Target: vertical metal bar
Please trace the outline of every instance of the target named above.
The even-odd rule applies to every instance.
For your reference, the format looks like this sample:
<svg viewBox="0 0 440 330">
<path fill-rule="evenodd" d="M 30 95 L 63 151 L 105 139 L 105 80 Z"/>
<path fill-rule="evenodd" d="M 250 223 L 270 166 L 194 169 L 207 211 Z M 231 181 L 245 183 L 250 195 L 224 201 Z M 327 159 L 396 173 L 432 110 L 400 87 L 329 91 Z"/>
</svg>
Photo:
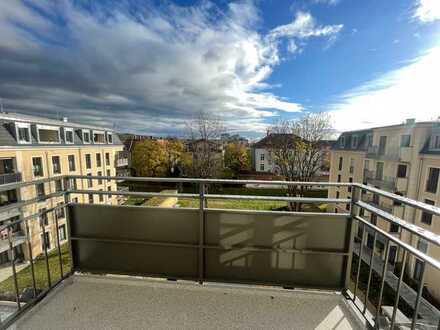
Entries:
<svg viewBox="0 0 440 330">
<path fill-rule="evenodd" d="M 57 249 L 59 262 L 60 272 L 60 277 L 62 278 L 64 274 L 63 273 L 62 257 L 61 250 L 59 235 L 59 225 L 57 213 L 61 208 L 57 208 L 55 211 L 55 221 L 56 231 Z M 66 212 L 63 205 L 63 209 L 65 215 Z"/>
<path fill-rule="evenodd" d="M 44 226 L 44 223 L 41 218 L 40 221 L 40 225 L 42 230 L 43 236 L 43 247 L 45 258 L 46 267 L 47 273 L 48 286 L 50 289 L 51 285 L 51 282 L 49 265 L 48 258 L 47 248 L 46 239 L 46 234 Z M 47 216 L 48 211 L 43 211 L 46 215 Z"/>
<path fill-rule="evenodd" d="M 37 295 L 37 290 L 35 276 L 34 261 L 33 259 L 32 246 L 29 228 L 27 219 L 24 222 L 25 225 L 26 237 L 28 247 L 28 251 L 30 260 L 31 273 L 32 277 L 32 282 L 34 294 L 34 299 Z"/>
<path fill-rule="evenodd" d="M 205 184 L 201 183 L 199 187 L 199 283 L 203 285 L 204 275 L 204 239 L 205 231 L 204 226 L 205 218 L 205 214 L 204 210 L 205 206 Z"/>
<path fill-rule="evenodd" d="M 377 231 L 375 231 L 374 234 L 373 245 L 370 258 L 369 269 L 369 273 L 368 277 L 367 286 L 366 292 L 364 300 L 364 305 L 363 314 L 365 314 L 367 307 L 369 292 L 371 283 L 372 271 L 373 271 L 374 255 L 377 237 Z"/>
<path fill-rule="evenodd" d="M 404 275 L 406 260 L 407 255 L 407 251 L 405 250 L 403 251 L 402 264 L 401 272 L 400 274 L 397 287 L 396 296 L 395 302 L 392 315 L 390 329 L 392 329 L 394 328 L 395 320 L 397 312 L 400 295 L 401 283 L 402 285 Z"/>
<path fill-rule="evenodd" d="M 356 212 L 358 208 L 353 204 L 358 201 L 359 197 L 359 190 L 356 186 L 352 186 L 352 195 L 350 211 L 350 217 L 348 220 L 348 228 L 347 232 L 349 233 L 348 238 L 347 250 L 348 254 L 346 267 L 345 278 L 345 283 L 344 287 L 345 291 L 348 291 L 351 277 L 351 267 L 353 255 L 353 249 L 355 233 L 355 228 L 354 228 Z"/>
<path fill-rule="evenodd" d="M 382 273 L 382 277 L 380 289 L 379 298 L 377 309 L 376 311 L 375 322 L 378 322 L 378 319 L 381 306 L 382 302 L 383 292 L 385 283 L 387 268 L 389 255 L 390 247 L 390 241 L 388 238 L 386 246 L 385 260 L 383 266 Z"/>
<path fill-rule="evenodd" d="M 15 257 L 15 252 L 12 241 L 11 235 L 12 228 L 8 226 L 8 236 L 9 248 L 11 252 L 11 264 L 13 275 L 14 284 L 16 300 L 17 306 L 20 311 L 21 307 L 19 295 L 19 291 L 15 263 L 16 255 Z"/>
<path fill-rule="evenodd" d="M 356 296 L 358 285 L 360 274 L 362 259 L 363 248 L 365 236 L 365 224 L 362 228 L 362 234 L 360 246 L 359 251 L 359 256 L 358 260 L 359 260 L 357 267 L 357 270 L 356 279 L 354 291 L 354 301 L 356 300 Z"/>
<path fill-rule="evenodd" d="M 414 313 L 411 326 L 411 330 L 414 330 L 415 328 L 418 315 L 418 312 L 421 298 L 423 289 L 424 278 L 425 276 L 426 263 L 424 260 L 420 276 L 420 278 L 417 295 L 414 309 Z"/>
</svg>

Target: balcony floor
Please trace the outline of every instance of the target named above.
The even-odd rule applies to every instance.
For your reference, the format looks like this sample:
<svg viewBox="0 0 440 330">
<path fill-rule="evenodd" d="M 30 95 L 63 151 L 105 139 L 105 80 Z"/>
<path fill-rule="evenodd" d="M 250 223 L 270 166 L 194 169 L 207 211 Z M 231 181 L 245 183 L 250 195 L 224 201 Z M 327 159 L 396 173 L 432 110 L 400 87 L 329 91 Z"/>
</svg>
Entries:
<svg viewBox="0 0 440 330">
<path fill-rule="evenodd" d="M 275 288 L 236 285 L 208 284 L 201 286 L 192 282 L 171 282 L 163 280 L 143 279 L 124 277 L 112 277 L 81 275 L 74 275 L 40 302 L 13 325 L 18 329 L 164 329 L 341 329 L 362 329 L 361 324 L 345 301 L 344 297 L 336 293 L 300 291 L 291 291 Z"/>
</svg>

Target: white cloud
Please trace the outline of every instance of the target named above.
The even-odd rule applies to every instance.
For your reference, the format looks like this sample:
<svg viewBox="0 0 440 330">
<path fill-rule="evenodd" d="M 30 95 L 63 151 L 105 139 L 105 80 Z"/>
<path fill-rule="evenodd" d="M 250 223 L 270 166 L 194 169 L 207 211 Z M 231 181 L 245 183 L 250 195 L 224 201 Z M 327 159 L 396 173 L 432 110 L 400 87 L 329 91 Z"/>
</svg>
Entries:
<svg viewBox="0 0 440 330">
<path fill-rule="evenodd" d="M 436 47 L 398 69 L 385 74 L 341 96 L 338 101 L 330 106 L 335 128 L 340 131 L 359 129 L 390 124 L 398 124 L 409 118 L 415 118 L 419 120 L 430 120 L 437 119 L 440 115 L 440 102 L 438 85 L 440 87 L 440 47 Z"/>
<path fill-rule="evenodd" d="M 418 19 L 422 22 L 424 23 L 431 22 L 438 20 L 440 20 L 440 1 L 438 0 L 417 0 L 415 11 L 413 16 Z"/>
<path fill-rule="evenodd" d="M 81 8 L 77 3 L 66 1 L 57 2 L 31 0 L 24 2 L 0 1 L 0 94 L 9 110 L 22 110 L 28 112 L 64 113 L 77 120 L 100 122 L 117 121 L 122 129 L 153 130 L 148 132 L 177 132 L 188 118 L 202 110 L 222 115 L 231 128 L 240 122 L 244 130 L 260 130 L 265 127 L 264 119 L 282 112 L 300 112 L 304 107 L 297 102 L 277 96 L 266 81 L 280 62 L 279 55 L 279 40 L 290 40 L 292 52 L 295 39 L 304 40 L 311 37 L 331 38 L 339 32 L 343 25 L 321 26 L 309 13 L 299 12 L 292 23 L 275 28 L 267 35 L 257 32 L 256 26 L 261 18 L 252 1 L 233 2 L 224 13 L 211 2 L 205 1 L 198 5 L 184 7 L 168 4 L 156 8 L 145 5 L 130 11 L 122 1 L 116 7 L 94 5 L 92 11 Z M 61 27 L 49 17 L 60 17 L 64 23 Z M 38 6 L 41 11 L 36 11 L 26 3 Z"/>
</svg>

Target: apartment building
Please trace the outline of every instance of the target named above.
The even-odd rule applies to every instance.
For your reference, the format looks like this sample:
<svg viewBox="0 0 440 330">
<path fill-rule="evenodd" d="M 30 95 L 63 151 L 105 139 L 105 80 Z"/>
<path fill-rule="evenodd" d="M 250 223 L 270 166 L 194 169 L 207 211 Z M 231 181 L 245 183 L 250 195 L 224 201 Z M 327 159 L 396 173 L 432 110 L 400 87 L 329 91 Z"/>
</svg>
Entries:
<svg viewBox="0 0 440 330">
<path fill-rule="evenodd" d="M 432 205 L 440 205 L 440 188 L 438 183 L 440 172 L 440 122 L 417 122 L 408 119 L 404 124 L 374 128 L 366 130 L 343 132 L 331 150 L 331 160 L 330 181 L 347 182 L 357 182 L 366 184 Z M 409 208 L 397 203 L 391 203 L 388 199 L 372 194 L 363 194 L 361 198 L 373 204 L 377 207 L 391 213 L 408 222 L 440 235 L 440 218 Z M 364 211 L 362 215 L 381 228 L 422 251 L 436 258 L 440 258 L 440 248 L 422 239 L 417 238 L 409 232 L 374 215 Z M 426 284 L 432 294 L 440 301 L 440 276 L 428 265 L 425 274 Z M 422 262 L 415 258 L 410 258 L 407 267 L 408 273 L 413 279 L 418 280 L 421 274 Z M 339 188 L 331 187 L 329 191 L 329 197 L 351 198 L 350 188 Z M 397 246 L 391 245 L 389 261 L 392 265 L 400 261 Z M 375 251 L 384 258 L 385 241 L 379 236 Z M 373 235 L 367 231 L 365 239 L 366 245 L 372 249 Z M 345 206 L 339 205 L 332 207 L 329 211 L 342 212 Z M 361 229 L 357 234 L 361 236 Z"/>
<path fill-rule="evenodd" d="M 29 181 L 46 178 L 54 178 L 65 175 L 115 176 L 117 163 L 122 158 L 117 154 L 124 148 L 116 133 L 109 129 L 88 125 L 79 124 L 70 122 L 66 119 L 56 120 L 14 113 L 0 113 L 0 185 L 14 182 Z M 17 209 L 10 206 L 21 200 L 27 200 L 62 190 L 66 183 L 57 179 L 53 181 L 34 185 L 15 190 L 3 191 L 0 196 L 0 208 L 11 210 L 1 214 L 0 225 L 10 222 L 21 216 L 27 216 L 55 206 L 60 203 L 64 202 L 64 197 L 56 197 Z M 64 209 L 59 209 L 55 212 L 50 212 L 41 217 L 40 221 L 32 221 L 29 230 L 33 244 L 32 249 L 33 256 L 41 255 L 45 243 L 50 250 L 56 246 L 56 238 L 57 230 L 61 241 L 67 240 L 66 223 Z M 70 184 L 79 189 L 106 190 L 116 190 L 116 185 L 115 181 L 99 180 L 80 180 L 72 179 Z M 71 198 L 82 203 L 96 203 L 117 204 L 116 196 L 99 196 L 76 194 Z M 13 232 L 13 243 L 16 248 L 17 255 L 23 258 L 27 258 L 27 250 L 21 245 L 25 242 L 24 229 L 17 225 Z M 1 233 L 0 248 L 0 263 L 8 260 L 6 233 Z"/>
</svg>

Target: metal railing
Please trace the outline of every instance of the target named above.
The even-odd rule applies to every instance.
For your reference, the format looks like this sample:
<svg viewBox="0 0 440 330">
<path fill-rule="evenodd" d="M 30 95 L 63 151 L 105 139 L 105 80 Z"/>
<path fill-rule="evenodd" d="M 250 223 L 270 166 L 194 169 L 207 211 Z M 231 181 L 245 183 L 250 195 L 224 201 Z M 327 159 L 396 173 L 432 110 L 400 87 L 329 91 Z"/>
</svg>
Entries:
<svg viewBox="0 0 440 330">
<path fill-rule="evenodd" d="M 10 173 L 0 174 L 0 185 L 12 183 L 19 182 L 22 180 L 22 176 L 20 172 L 15 172 L 17 173 Z"/>
<path fill-rule="evenodd" d="M 176 249 L 194 249 L 198 252 L 195 258 L 198 269 L 195 276 L 174 276 L 178 278 L 191 278 L 199 281 L 212 280 L 212 261 L 209 257 L 212 251 L 237 249 L 247 253 L 288 253 L 306 256 L 323 255 L 341 257 L 343 267 L 335 270 L 340 282 L 339 288 L 372 326 L 379 328 L 385 327 L 392 329 L 397 326 L 407 326 L 412 329 L 425 328 L 437 328 L 440 324 L 440 313 L 431 306 L 422 295 L 427 267 L 440 272 L 440 261 L 418 250 L 408 243 L 372 224 L 359 214 L 361 209 L 377 215 L 380 219 L 398 225 L 400 229 L 440 247 L 440 236 L 397 217 L 361 199 L 362 192 L 368 192 L 419 210 L 439 216 L 440 208 L 358 183 L 298 182 L 251 180 L 194 179 L 184 178 L 157 178 L 125 177 L 126 181 L 157 183 L 193 184 L 198 186 L 198 193 L 168 193 L 119 190 L 115 191 L 80 189 L 70 186 L 71 179 L 109 181 L 120 181 L 121 177 L 93 176 L 63 176 L 63 191 L 57 192 L 48 191 L 45 200 L 57 197 L 64 197 L 64 202 L 36 213 L 21 217 L 17 220 L 0 227 L 0 232 L 6 232 L 10 247 L 12 275 L 11 279 L 15 293 L 16 311 L 1 323 L 2 329 L 10 326 L 28 309 L 39 301 L 58 284 L 75 272 L 86 267 L 75 245 L 103 241 L 109 244 L 115 242 L 132 246 L 172 247 Z M 181 209 L 189 217 L 199 217 L 196 222 L 192 221 L 196 227 L 186 229 L 197 230 L 196 241 L 188 242 L 171 242 L 150 240 L 122 239 L 99 237 L 83 237 L 77 232 L 79 224 L 84 225 L 91 213 L 97 219 L 105 209 L 107 213 L 118 212 L 118 217 L 128 210 L 137 210 L 137 207 L 130 207 L 90 205 L 84 208 L 70 200 L 72 195 L 82 195 L 130 196 L 140 198 L 163 197 L 188 198 L 199 201 L 196 209 Z M 342 238 L 347 229 L 347 238 L 342 245 L 342 249 L 317 248 L 276 245 L 247 245 L 231 246 L 212 243 L 210 223 L 213 214 L 221 214 L 232 221 L 241 215 L 260 217 L 268 217 L 263 223 L 273 218 L 303 217 L 304 223 L 342 221 L 346 223 L 340 234 Z M 270 196 L 209 193 L 210 185 L 242 185 L 246 184 L 319 187 L 350 187 L 352 192 L 351 198 L 332 198 L 285 196 Z M 35 246 L 29 230 L 42 215 L 56 212 L 61 208 L 65 209 L 71 269 L 66 269 L 59 234 L 59 218 L 53 215 L 56 228 L 55 246 L 53 253 L 49 251 L 47 244 L 43 244 L 42 256 L 33 257 Z M 218 209 L 209 207 L 210 200 L 234 200 L 279 201 L 291 206 L 322 203 L 350 205 L 350 213 L 289 211 L 269 211 Z M 27 251 L 32 282 L 32 295 L 25 300 L 19 286 L 21 278 L 18 276 L 16 250 L 12 244 L 13 238 L 12 228 L 19 225 L 23 228 L 26 240 L 24 247 Z M 404 276 L 411 257 L 421 262 L 420 277 L 413 295 L 409 298 L 403 296 Z M 300 277 L 294 271 L 292 280 L 265 281 L 269 284 L 303 287 L 318 287 L 308 276 Z M 392 245 L 397 246 L 397 257 L 401 264 L 400 274 L 394 275 L 389 271 L 390 267 L 388 261 Z M 11 189 L 20 189 L 39 183 L 50 182 L 58 178 L 8 184 L 0 187 L 0 191 Z M 400 303 L 404 301 L 408 306 L 411 299 L 412 316 L 408 315 L 408 324 L 397 320 Z M 46 272 L 46 288 L 40 288 L 34 263 L 43 261 Z M 384 307 L 384 294 L 394 287 L 394 303 L 391 309 Z M 31 198 L 11 206 L 23 210 L 41 199 Z M 380 278 L 374 307 L 370 300 L 374 278 Z M 383 259 L 374 252 L 380 236 L 385 242 Z M 58 278 L 53 278 L 53 270 L 49 264 L 49 257 L 58 259 Z M 373 248 L 368 254 L 366 241 L 368 232 L 373 234 Z M 395 287 L 388 281 L 393 276 L 398 278 Z M 356 227 L 361 231 L 360 240 L 355 238 Z M 235 282 L 246 282 L 246 278 L 238 280 L 228 278 Z M 315 276 L 320 273 L 319 269 L 312 269 Z M 37 222 L 44 234 L 44 224 Z M 362 277 L 366 277 L 366 284 L 363 288 Z M 163 209 L 163 216 L 172 209 Z M 148 212 L 152 210 L 148 207 L 140 207 Z M 330 287 L 332 283 L 324 282 L 326 287 Z M 390 311 L 388 319 L 386 311 Z"/>
</svg>

